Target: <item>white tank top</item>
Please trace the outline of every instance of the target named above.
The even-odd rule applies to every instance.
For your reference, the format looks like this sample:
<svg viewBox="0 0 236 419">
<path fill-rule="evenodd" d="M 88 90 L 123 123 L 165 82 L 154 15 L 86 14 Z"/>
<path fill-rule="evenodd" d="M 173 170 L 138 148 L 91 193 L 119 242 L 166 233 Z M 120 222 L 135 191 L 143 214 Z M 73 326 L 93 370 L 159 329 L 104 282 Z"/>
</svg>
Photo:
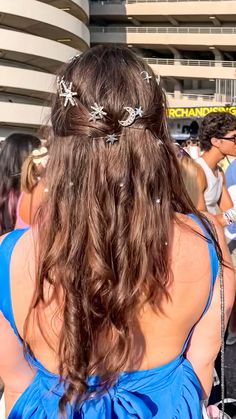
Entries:
<svg viewBox="0 0 236 419">
<path fill-rule="evenodd" d="M 219 200 L 222 193 L 223 178 L 220 174 L 219 169 L 216 177 L 214 174 L 207 164 L 203 158 L 198 158 L 196 161 L 202 168 L 205 174 L 207 183 L 207 187 L 204 193 L 204 197 L 206 206 L 207 207 L 207 211 L 212 214 L 216 214 L 217 212 L 217 204 Z"/>
</svg>

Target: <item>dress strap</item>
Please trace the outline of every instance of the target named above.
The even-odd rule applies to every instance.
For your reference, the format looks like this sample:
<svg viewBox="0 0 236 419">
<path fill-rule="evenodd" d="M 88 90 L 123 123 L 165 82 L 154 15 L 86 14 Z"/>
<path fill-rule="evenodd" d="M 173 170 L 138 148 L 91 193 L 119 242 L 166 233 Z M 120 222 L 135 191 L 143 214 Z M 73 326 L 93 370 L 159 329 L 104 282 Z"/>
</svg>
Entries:
<svg viewBox="0 0 236 419">
<path fill-rule="evenodd" d="M 219 266 L 219 262 L 214 243 L 211 237 L 199 218 L 194 214 L 189 214 L 188 216 L 195 222 L 198 224 L 201 229 L 203 234 L 207 241 L 210 261 L 211 278 L 210 283 L 210 288 L 208 297 L 206 305 L 201 316 L 199 320 L 201 319 L 208 309 L 212 298 L 214 285 L 216 280 Z M 191 330 L 185 342 L 182 352 L 183 354 L 185 351 L 187 346 L 193 332 L 195 325 Z M 211 226 L 209 222 L 209 227 L 211 230 Z"/>
<path fill-rule="evenodd" d="M 5 318 L 8 320 L 14 332 L 19 340 L 22 341 L 17 330 L 14 319 L 11 300 L 10 279 L 10 262 L 12 253 L 15 246 L 20 237 L 25 233 L 26 229 L 19 229 L 11 232 L 7 234 L 0 245 L 0 286 L 1 290 L 0 297 L 0 310 Z"/>
</svg>

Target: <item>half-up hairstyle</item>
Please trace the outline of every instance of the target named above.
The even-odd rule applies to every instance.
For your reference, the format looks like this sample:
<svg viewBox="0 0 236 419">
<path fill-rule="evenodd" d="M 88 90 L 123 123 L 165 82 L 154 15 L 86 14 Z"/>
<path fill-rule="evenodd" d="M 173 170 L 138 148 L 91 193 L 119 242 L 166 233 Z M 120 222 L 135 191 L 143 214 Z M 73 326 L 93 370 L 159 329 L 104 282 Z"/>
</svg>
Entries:
<svg viewBox="0 0 236 419">
<path fill-rule="evenodd" d="M 127 48 L 98 46 L 89 50 L 73 60 L 63 68 L 60 75 L 68 83 L 72 83 L 71 91 L 78 93 L 74 98 L 77 105 L 65 105 L 64 98 L 57 94 L 52 107 L 52 134 L 48 139 L 50 157 L 46 170 L 46 182 L 48 189 L 48 198 L 42 206 L 37 220 L 39 231 L 45 231 L 39 238 L 37 284 L 32 310 L 44 301 L 44 285 L 47 280 L 56 290 L 63 289 L 63 326 L 60 337 L 59 358 L 61 379 L 66 383 L 65 392 L 60 402 L 60 411 L 64 410 L 66 403 L 75 400 L 79 403 L 89 396 L 87 386 L 87 377 L 95 373 L 100 375 L 100 387 L 104 390 L 112 384 L 120 372 L 126 367 L 131 351 L 132 332 L 140 307 L 147 301 L 156 309 L 161 309 L 161 304 L 164 296 L 168 297 L 167 287 L 171 279 L 169 261 L 171 228 L 176 212 L 198 214 L 185 190 L 174 148 L 167 130 L 165 97 L 151 69 Z M 144 113 L 128 127 L 121 126 L 119 122 L 127 118 L 125 107 L 142 108 Z M 103 108 L 106 114 L 102 119 L 91 120 L 91 108 L 95 103 Z M 112 145 L 106 141 L 106 135 L 116 134 L 118 140 Z M 153 77 L 147 82 L 140 74 L 145 70 Z M 97 344 L 102 337 L 103 345 Z"/>
</svg>

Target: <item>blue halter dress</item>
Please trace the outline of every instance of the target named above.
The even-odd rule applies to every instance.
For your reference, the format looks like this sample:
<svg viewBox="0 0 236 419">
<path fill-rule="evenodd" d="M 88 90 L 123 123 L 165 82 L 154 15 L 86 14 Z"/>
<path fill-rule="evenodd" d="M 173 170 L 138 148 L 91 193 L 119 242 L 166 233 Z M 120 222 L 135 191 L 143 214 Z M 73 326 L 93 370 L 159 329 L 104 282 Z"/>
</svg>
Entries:
<svg viewBox="0 0 236 419">
<path fill-rule="evenodd" d="M 191 331 L 180 354 L 170 362 L 160 367 L 144 370 L 120 373 L 116 382 L 106 393 L 87 400 L 78 408 L 69 404 L 66 408 L 66 418 L 71 419 L 153 419 L 201 419 L 201 413 L 200 402 L 202 394 L 200 384 L 190 363 L 185 357 L 184 353 L 192 332 Z M 64 391 L 63 384 L 59 382 L 59 377 L 45 369 L 41 363 L 27 354 L 28 362 L 36 369 L 36 374 L 31 382 L 15 403 L 7 419 L 58 419 L 58 402 Z M 15 325 L 11 302 L 9 275 L 10 258 L 15 245 L 18 240 L 26 230 L 15 230 L 4 239 L 0 247 L 0 310 L 9 322 L 17 337 L 22 342 Z M 209 295 L 204 314 L 210 303 L 214 284 L 218 269 L 218 261 L 214 247 L 206 231 L 197 218 L 197 217 L 190 215 L 201 227 L 205 236 L 209 238 L 208 245 L 211 268 L 211 283 Z M 88 383 L 93 389 L 98 383 L 98 377 L 88 377 Z"/>
</svg>

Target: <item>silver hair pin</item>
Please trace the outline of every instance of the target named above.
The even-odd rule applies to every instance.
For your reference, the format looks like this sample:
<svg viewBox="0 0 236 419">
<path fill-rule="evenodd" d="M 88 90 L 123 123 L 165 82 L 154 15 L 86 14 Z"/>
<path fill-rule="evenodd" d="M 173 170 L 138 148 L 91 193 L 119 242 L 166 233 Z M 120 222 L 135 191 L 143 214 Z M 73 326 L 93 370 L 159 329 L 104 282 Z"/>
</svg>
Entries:
<svg viewBox="0 0 236 419">
<path fill-rule="evenodd" d="M 142 77 L 142 75 L 144 75 L 143 79 L 145 82 L 146 80 L 149 85 L 151 78 L 152 80 L 152 76 L 150 75 L 149 74 L 147 71 L 143 71 L 140 73 Z"/>
<path fill-rule="evenodd" d="M 105 137 L 106 139 L 106 143 L 113 145 L 114 145 L 114 143 L 118 141 L 118 138 L 116 134 L 109 134 Z"/>
<path fill-rule="evenodd" d="M 125 120 L 119 120 L 118 122 L 121 126 L 126 127 L 132 125 L 137 117 L 142 117 L 143 113 L 143 111 L 141 107 L 137 108 L 128 107 L 124 107 L 124 108 L 129 114 L 128 118 Z"/>
<path fill-rule="evenodd" d="M 58 79 L 59 92 L 59 96 L 62 97 L 64 97 L 64 107 L 68 107 L 67 106 L 69 102 L 72 106 L 76 106 L 77 105 L 75 100 L 74 97 L 78 95 L 77 92 L 73 92 L 72 89 L 72 82 L 67 83 L 64 79 L 64 75 L 61 79 Z"/>
<path fill-rule="evenodd" d="M 135 113 L 136 117 L 142 117 L 143 115 L 143 111 L 141 105 L 139 108 L 135 108 Z"/>
<path fill-rule="evenodd" d="M 70 63 L 75 60 L 79 57 L 79 54 L 77 54 L 73 56 L 68 59 L 69 64 Z"/>
<path fill-rule="evenodd" d="M 97 120 L 104 119 L 102 118 L 108 114 L 104 111 L 103 110 L 104 107 L 103 106 L 99 106 L 95 101 L 94 106 L 91 106 L 92 112 L 90 112 L 90 116 L 91 116 L 89 120 L 90 121 L 96 122 Z"/>
</svg>

